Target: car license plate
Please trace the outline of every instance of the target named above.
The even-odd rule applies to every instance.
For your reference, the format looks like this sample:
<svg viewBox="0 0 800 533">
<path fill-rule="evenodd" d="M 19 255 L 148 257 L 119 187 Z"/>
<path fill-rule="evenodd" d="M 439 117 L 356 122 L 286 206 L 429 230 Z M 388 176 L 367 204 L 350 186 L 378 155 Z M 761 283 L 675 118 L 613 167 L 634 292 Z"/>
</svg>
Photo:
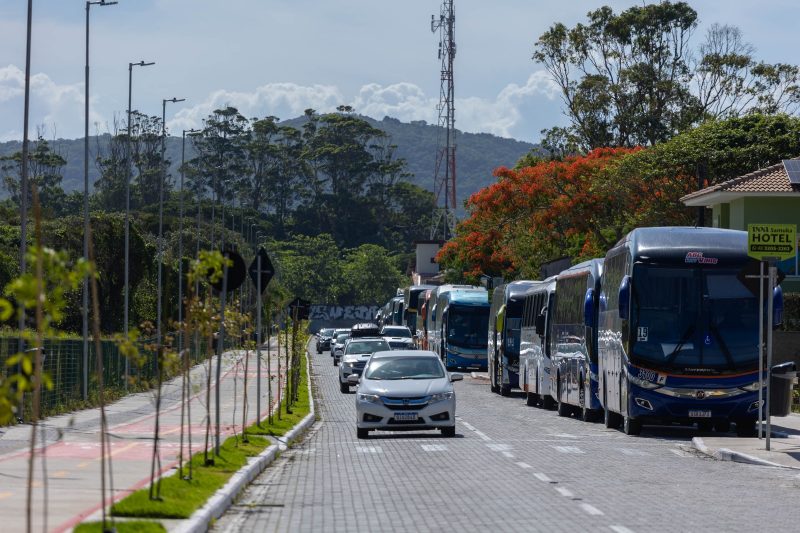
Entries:
<svg viewBox="0 0 800 533">
<path fill-rule="evenodd" d="M 712 414 L 710 410 L 689 410 L 688 414 L 690 418 L 711 418 Z"/>
<path fill-rule="evenodd" d="M 416 421 L 418 418 L 418 412 L 397 412 L 394 417 L 396 421 Z"/>
</svg>

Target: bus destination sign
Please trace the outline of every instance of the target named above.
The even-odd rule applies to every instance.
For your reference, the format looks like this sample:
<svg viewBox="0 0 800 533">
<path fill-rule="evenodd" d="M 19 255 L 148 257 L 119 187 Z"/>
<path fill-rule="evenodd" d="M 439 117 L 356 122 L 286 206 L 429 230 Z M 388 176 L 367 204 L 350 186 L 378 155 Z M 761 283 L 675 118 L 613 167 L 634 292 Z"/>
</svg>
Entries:
<svg viewBox="0 0 800 533">
<path fill-rule="evenodd" d="M 795 248 L 797 241 L 796 225 L 792 224 L 748 224 L 748 255 L 753 258 L 759 260 L 775 259 L 780 260 L 788 259 L 795 256 Z"/>
</svg>

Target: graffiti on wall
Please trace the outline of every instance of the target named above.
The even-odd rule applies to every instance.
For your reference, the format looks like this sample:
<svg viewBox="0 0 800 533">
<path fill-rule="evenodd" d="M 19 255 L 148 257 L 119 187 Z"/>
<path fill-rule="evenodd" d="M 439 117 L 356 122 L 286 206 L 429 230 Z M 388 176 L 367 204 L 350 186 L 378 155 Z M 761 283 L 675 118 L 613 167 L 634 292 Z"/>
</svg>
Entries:
<svg viewBox="0 0 800 533">
<path fill-rule="evenodd" d="M 309 319 L 312 320 L 323 320 L 321 321 L 342 320 L 372 321 L 381 307 L 378 306 L 356 305 L 348 306 L 326 305 L 311 305 Z"/>
</svg>

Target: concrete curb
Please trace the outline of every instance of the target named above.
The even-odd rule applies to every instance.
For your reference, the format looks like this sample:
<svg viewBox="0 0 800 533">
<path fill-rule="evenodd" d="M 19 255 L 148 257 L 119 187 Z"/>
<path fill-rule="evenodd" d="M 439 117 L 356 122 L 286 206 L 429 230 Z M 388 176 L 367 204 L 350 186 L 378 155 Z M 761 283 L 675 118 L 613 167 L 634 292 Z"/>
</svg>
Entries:
<svg viewBox="0 0 800 533">
<path fill-rule="evenodd" d="M 763 459 L 741 452 L 736 451 L 725 448 L 720 448 L 714 451 L 707 447 L 701 437 L 693 437 L 692 444 L 695 449 L 701 453 L 707 456 L 720 461 L 729 461 L 760 466 L 765 466 L 789 469 L 800 470 L 800 468 L 784 465 Z"/>
<path fill-rule="evenodd" d="M 296 438 L 300 436 L 312 426 L 316 419 L 315 408 L 311 385 L 310 354 L 307 350 L 306 356 L 307 364 L 307 380 L 310 408 L 309 414 L 291 430 L 281 438 L 275 437 L 278 443 L 271 445 L 231 477 L 228 482 L 209 499 L 204 506 L 193 513 L 190 517 L 169 530 L 176 533 L 202 533 L 208 531 L 210 524 L 215 520 L 221 517 L 231 506 L 242 491 L 259 475 L 267 468 L 276 457 L 278 452 L 287 449 Z"/>
</svg>

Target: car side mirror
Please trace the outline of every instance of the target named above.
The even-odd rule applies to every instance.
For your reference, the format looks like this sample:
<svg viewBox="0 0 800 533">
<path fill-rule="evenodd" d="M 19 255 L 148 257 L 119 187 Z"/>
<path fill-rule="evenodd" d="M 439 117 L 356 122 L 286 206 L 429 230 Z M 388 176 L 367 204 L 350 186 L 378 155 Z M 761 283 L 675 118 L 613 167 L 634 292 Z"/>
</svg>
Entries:
<svg viewBox="0 0 800 533">
<path fill-rule="evenodd" d="M 463 374 L 459 373 L 451 373 L 449 378 L 451 382 L 460 381 L 462 381 L 464 377 Z"/>
<path fill-rule="evenodd" d="M 544 312 L 543 312 L 536 316 L 535 323 L 535 331 L 537 335 L 542 336 L 545 331 L 545 322 L 546 316 Z"/>
<path fill-rule="evenodd" d="M 630 304 L 630 276 L 627 275 L 623 277 L 619 290 L 619 305 L 618 310 L 619 318 L 625 320 L 629 320 Z"/>
<path fill-rule="evenodd" d="M 783 323 L 783 313 L 784 305 L 783 292 L 781 286 L 776 286 L 773 290 L 773 329 L 777 329 L 781 327 Z"/>
<path fill-rule="evenodd" d="M 586 327 L 591 328 L 595 327 L 594 321 L 595 313 L 594 292 L 594 288 L 589 288 L 586 292 L 584 302 L 584 323 Z"/>
<path fill-rule="evenodd" d="M 357 385 L 360 381 L 360 376 L 357 374 L 350 374 L 347 378 L 347 380 L 348 384 L 353 385 Z"/>
</svg>

